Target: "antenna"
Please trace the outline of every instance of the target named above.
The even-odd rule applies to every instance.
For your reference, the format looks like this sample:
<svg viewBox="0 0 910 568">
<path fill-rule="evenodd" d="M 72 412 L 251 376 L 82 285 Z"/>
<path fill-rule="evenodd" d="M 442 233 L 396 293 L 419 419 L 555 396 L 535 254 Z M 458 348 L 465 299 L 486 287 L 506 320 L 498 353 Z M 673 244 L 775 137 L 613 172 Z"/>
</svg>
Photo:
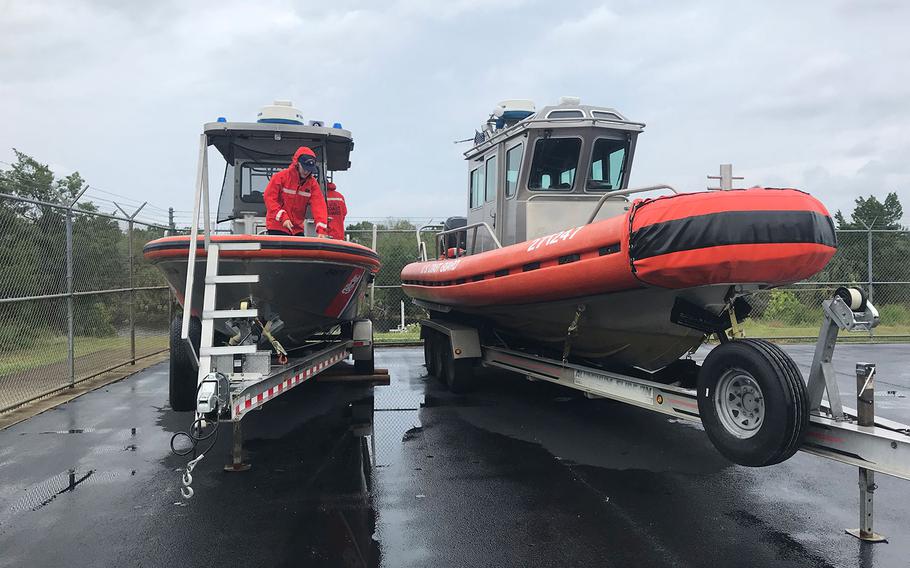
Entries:
<svg viewBox="0 0 910 568">
<path fill-rule="evenodd" d="M 743 180 L 745 177 L 736 177 L 732 176 L 733 168 L 732 164 L 720 164 L 720 171 L 718 176 L 707 175 L 707 179 L 720 180 L 720 187 L 709 187 L 706 189 L 715 191 L 724 190 L 733 190 L 733 180 Z"/>
</svg>

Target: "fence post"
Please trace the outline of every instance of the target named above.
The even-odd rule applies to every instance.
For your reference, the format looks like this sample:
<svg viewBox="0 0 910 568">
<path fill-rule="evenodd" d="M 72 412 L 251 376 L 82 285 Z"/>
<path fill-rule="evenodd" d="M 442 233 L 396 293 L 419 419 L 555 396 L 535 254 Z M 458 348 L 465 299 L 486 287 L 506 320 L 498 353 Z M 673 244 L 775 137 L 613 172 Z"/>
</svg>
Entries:
<svg viewBox="0 0 910 568">
<path fill-rule="evenodd" d="M 67 358 L 69 378 L 71 388 L 75 386 L 74 319 L 74 271 L 73 248 L 73 221 L 72 204 L 66 211 L 65 237 L 66 241 L 66 279 L 67 301 L 67 329 L 68 347 Z"/>
<path fill-rule="evenodd" d="M 872 236 L 872 226 L 874 226 L 874 220 L 871 225 L 867 226 L 867 264 L 868 286 L 868 298 L 871 302 L 874 298 L 873 283 L 873 264 L 872 255 L 873 251 Z"/>
<path fill-rule="evenodd" d="M 115 201 L 115 205 L 128 219 L 128 241 L 129 299 L 129 318 L 130 340 L 130 355 L 131 365 L 135 365 L 136 361 L 135 330 L 134 305 L 135 296 L 134 279 L 133 244 L 133 240 L 134 220 L 139 213 L 147 204 L 145 201 L 132 215 L 127 214 Z"/>
<path fill-rule="evenodd" d="M 371 249 L 378 253 L 377 245 L 378 239 L 378 232 L 377 225 L 373 223 L 372 228 L 372 240 Z M 370 307 L 371 313 L 374 308 L 375 302 L 375 275 L 370 286 Z"/>
<path fill-rule="evenodd" d="M 73 208 L 85 192 L 90 188 L 86 184 L 68 204 L 66 210 L 65 236 L 66 244 L 66 279 L 67 301 L 67 327 L 68 349 L 67 358 L 70 387 L 73 388 L 75 384 L 75 346 L 74 323 L 74 261 L 73 238 Z"/>
<path fill-rule="evenodd" d="M 134 224 L 132 218 L 128 223 L 128 238 L 129 260 L 129 286 L 130 290 L 129 305 L 130 346 L 131 364 L 135 366 L 136 360 L 135 335 L 134 302 L 135 294 L 134 290 L 133 249 L 133 232 Z"/>
</svg>

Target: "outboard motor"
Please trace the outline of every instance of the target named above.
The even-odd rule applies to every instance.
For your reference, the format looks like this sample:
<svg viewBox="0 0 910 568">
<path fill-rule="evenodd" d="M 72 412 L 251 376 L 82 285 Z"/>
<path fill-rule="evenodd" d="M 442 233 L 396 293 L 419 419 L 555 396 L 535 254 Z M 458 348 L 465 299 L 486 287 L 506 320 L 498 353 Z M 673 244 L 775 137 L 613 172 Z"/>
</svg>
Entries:
<svg viewBox="0 0 910 568">
<path fill-rule="evenodd" d="M 445 235 L 445 245 L 446 249 L 464 249 L 466 244 L 466 233 L 463 232 L 456 233 Z M 464 227 L 467 225 L 467 221 L 466 217 L 455 216 L 457 217 L 448 217 L 443 224 L 443 230 L 447 231 Z"/>
</svg>

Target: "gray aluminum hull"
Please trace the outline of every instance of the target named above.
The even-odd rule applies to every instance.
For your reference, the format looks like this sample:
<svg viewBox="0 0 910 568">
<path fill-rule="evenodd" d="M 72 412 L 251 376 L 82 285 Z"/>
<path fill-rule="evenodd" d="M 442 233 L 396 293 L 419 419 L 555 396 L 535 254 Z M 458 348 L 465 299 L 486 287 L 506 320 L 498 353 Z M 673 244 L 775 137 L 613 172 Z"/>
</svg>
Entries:
<svg viewBox="0 0 910 568">
<path fill-rule="evenodd" d="M 370 270 L 358 265 L 305 259 L 243 259 L 221 258 L 219 265 L 219 275 L 259 274 L 259 283 L 219 285 L 217 291 L 216 309 L 235 309 L 244 301 L 252 297 L 263 321 L 277 315 L 286 324 L 278 336 L 287 347 L 302 343 L 308 338 L 341 323 L 357 318 L 359 302 L 366 290 Z M 160 259 L 156 264 L 163 273 L 182 306 L 183 304 L 187 259 Z M 191 313 L 198 317 L 201 311 L 204 294 L 205 258 L 199 258 L 195 264 L 193 298 Z M 350 286 L 348 294 L 341 294 Z"/>
<path fill-rule="evenodd" d="M 577 332 L 570 339 L 570 357 L 590 359 L 609 365 L 622 365 L 657 370 L 671 363 L 701 344 L 705 338 L 705 333 L 670 322 L 670 315 L 676 298 L 681 297 L 714 313 L 721 313 L 731 286 L 719 285 L 682 290 L 650 288 L 551 302 L 521 305 L 487 306 L 475 309 L 460 307 L 451 310 L 478 324 L 488 323 L 509 337 L 520 342 L 547 347 L 558 353 L 564 352 L 569 330 L 579 306 L 585 306 L 579 320 Z"/>
</svg>

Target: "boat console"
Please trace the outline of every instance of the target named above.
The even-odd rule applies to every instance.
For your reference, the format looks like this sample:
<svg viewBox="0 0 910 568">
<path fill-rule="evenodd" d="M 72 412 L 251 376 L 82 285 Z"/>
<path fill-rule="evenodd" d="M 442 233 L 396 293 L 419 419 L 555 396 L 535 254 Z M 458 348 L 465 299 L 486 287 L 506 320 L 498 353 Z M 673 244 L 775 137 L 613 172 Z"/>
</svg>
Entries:
<svg viewBox="0 0 910 568">
<path fill-rule="evenodd" d="M 289 101 L 275 101 L 275 105 L 268 105 L 259 112 L 256 122 L 229 122 L 223 119 L 204 125 L 204 135 L 223 157 L 226 163 L 216 222 L 231 222 L 231 234 L 257 234 L 265 231 L 265 218 L 266 210 L 263 194 L 271 177 L 275 172 L 288 167 L 295 151 L 301 146 L 308 146 L 316 153 L 319 169 L 317 177 L 321 187 L 325 187 L 333 172 L 347 170 L 350 166 L 350 155 L 354 145 L 352 134 L 338 123 L 326 128 L 323 121 L 311 120 L 305 123 L 301 112 L 293 107 Z M 315 228 L 308 222 L 306 235 L 315 237 Z"/>
</svg>

